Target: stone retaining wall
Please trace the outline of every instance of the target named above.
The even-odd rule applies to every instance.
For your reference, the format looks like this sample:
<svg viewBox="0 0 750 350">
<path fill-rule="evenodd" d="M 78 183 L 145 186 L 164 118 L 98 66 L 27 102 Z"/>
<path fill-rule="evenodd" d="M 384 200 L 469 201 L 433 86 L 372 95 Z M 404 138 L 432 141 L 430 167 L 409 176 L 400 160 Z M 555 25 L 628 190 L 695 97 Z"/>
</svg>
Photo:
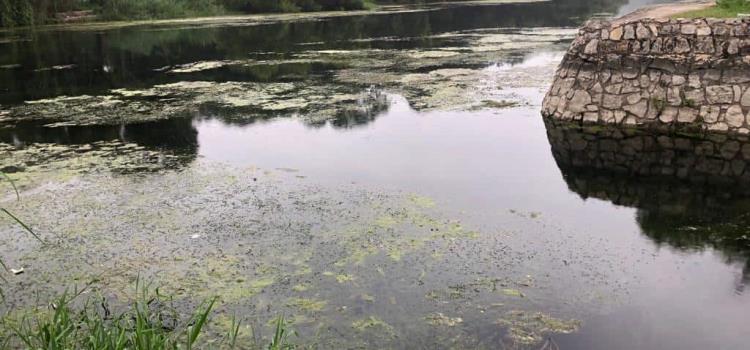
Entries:
<svg viewBox="0 0 750 350">
<path fill-rule="evenodd" d="M 737 194 L 750 195 L 750 135 L 710 133 L 702 137 L 676 134 L 671 135 L 644 130 L 611 126 L 584 126 L 548 118 L 545 123 L 552 153 L 560 169 L 566 174 L 582 172 L 590 172 L 598 175 L 612 173 L 640 181 L 680 179 L 703 188 L 715 185 L 720 185 L 730 189 Z"/>
<path fill-rule="evenodd" d="M 542 113 L 545 117 L 588 123 L 598 123 L 653 127 L 661 129 L 682 129 L 749 134 L 750 128 L 750 19 L 713 20 L 641 19 L 632 22 L 620 23 L 597 20 L 590 21 L 580 31 L 560 65 L 551 88 L 543 101 Z"/>
</svg>

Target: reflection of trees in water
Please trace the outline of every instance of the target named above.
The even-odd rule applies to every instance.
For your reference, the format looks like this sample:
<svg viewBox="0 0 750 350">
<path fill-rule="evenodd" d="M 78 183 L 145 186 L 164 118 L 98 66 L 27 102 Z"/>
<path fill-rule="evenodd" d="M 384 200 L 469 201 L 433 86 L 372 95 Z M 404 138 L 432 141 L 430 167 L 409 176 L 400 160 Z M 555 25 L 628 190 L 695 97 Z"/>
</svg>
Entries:
<svg viewBox="0 0 750 350">
<path fill-rule="evenodd" d="M 719 135 L 697 137 L 657 134 L 599 126 L 587 127 L 545 120 L 553 155 L 570 190 L 585 198 L 595 198 L 638 209 L 636 219 L 644 234 L 659 245 L 664 244 L 683 251 L 699 251 L 710 247 L 721 253 L 728 263 L 743 264 L 743 276 L 737 287 L 739 293 L 750 281 L 750 166 L 750 138 Z"/>
<path fill-rule="evenodd" d="M 133 27 L 99 32 L 87 31 L 31 32 L 24 34 L 31 40 L 0 44 L 0 65 L 21 64 L 20 68 L 0 69 L 0 102 L 5 104 L 60 95 L 101 94 L 112 88 L 137 88 L 184 79 L 186 76 L 158 73 L 153 70 L 166 66 L 206 60 L 259 59 L 280 58 L 310 49 L 404 49 L 461 44 L 449 39 L 431 37 L 443 32 L 499 27 L 555 27 L 576 25 L 593 13 L 616 10 L 625 0 L 557 0 L 559 1 L 477 6 L 449 6 L 440 10 L 359 16 L 332 17 L 324 20 L 290 21 L 250 26 L 187 28 Z M 219 80 L 257 80 L 272 79 L 275 75 L 262 72 L 217 70 L 201 74 L 200 79 Z M 401 41 L 358 41 L 354 39 L 397 37 L 412 39 Z M 76 66 L 59 69 L 52 69 L 71 64 Z M 268 52 L 275 52 L 274 57 L 269 57 Z"/>
<path fill-rule="evenodd" d="M 387 112 L 390 106 L 390 102 L 384 92 L 379 89 L 366 89 L 355 102 L 331 103 L 325 100 L 318 102 L 312 106 L 303 107 L 296 110 L 288 110 L 281 112 L 277 112 L 251 107 L 235 107 L 214 103 L 201 104 L 199 114 L 201 119 L 217 119 L 228 125 L 246 126 L 280 117 L 296 116 L 309 127 L 321 127 L 329 124 L 336 128 L 351 128 L 367 124 L 373 121 L 379 116 Z"/>
<path fill-rule="evenodd" d="M 48 128 L 43 127 L 38 123 L 26 123 L 20 124 L 13 128 L 0 129 L 0 142 L 15 144 L 50 143 L 65 145 L 76 145 L 87 144 L 99 141 L 119 140 L 125 142 L 131 142 L 150 149 L 167 151 L 180 156 L 184 159 L 192 161 L 197 155 L 198 148 L 197 131 L 193 126 L 191 118 L 183 117 L 178 117 L 170 119 L 146 123 L 109 126 L 98 125 L 94 126 L 73 126 Z"/>
<path fill-rule="evenodd" d="M 387 112 L 390 106 L 390 103 L 385 93 L 379 90 L 371 90 L 366 93 L 364 97 L 358 101 L 357 105 L 340 111 L 331 122 L 331 125 L 337 128 L 344 128 L 348 129 L 365 125 L 373 121 L 379 116 Z"/>
</svg>

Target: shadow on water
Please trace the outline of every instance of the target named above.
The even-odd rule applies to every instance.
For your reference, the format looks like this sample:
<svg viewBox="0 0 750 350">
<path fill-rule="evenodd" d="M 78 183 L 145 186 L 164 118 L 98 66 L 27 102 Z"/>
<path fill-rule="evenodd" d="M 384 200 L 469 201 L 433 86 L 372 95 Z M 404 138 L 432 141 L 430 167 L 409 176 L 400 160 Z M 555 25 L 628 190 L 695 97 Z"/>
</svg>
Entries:
<svg viewBox="0 0 750 350">
<path fill-rule="evenodd" d="M 139 124 L 80 126 L 67 126 L 50 128 L 41 126 L 39 122 L 26 122 L 18 124 L 14 128 L 0 129 L 0 142 L 12 144 L 21 147 L 27 144 L 40 143 L 51 143 L 65 145 L 80 145 L 93 143 L 99 141 L 118 140 L 124 142 L 130 142 L 149 148 L 166 149 L 178 154 L 196 154 L 198 149 L 197 131 L 193 125 L 191 118 L 174 118 L 160 121 Z"/>
<path fill-rule="evenodd" d="M 741 279 L 737 282 L 736 293 L 742 293 L 750 281 L 750 169 L 750 137 L 721 135 L 670 135 L 598 126 L 581 126 L 549 120 L 544 120 L 553 155 L 570 190 L 585 198 L 597 198 L 617 205 L 637 208 L 636 220 L 643 233 L 658 245 L 666 245 L 682 251 L 701 251 L 709 248 L 721 253 L 727 263 L 744 266 Z"/>
</svg>

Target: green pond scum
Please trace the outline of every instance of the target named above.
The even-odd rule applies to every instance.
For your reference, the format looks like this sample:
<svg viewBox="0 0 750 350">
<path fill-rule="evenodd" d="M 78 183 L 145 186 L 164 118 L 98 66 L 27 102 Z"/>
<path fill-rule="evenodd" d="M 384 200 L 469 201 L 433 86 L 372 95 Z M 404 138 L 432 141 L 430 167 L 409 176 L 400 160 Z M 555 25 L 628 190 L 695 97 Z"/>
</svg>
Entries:
<svg viewBox="0 0 750 350">
<path fill-rule="evenodd" d="M 142 22 L 94 23 L 0 31 L 0 207 L 22 220 L 38 239 L 11 217 L 0 214 L 0 348 L 42 348 L 36 326 L 65 331 L 60 348 L 79 348 L 88 327 L 127 334 L 140 323 L 161 345 L 200 349 L 586 349 L 597 348 L 628 349 L 641 340 L 644 348 L 735 348 L 746 325 L 750 259 L 746 189 L 657 177 L 643 182 L 634 169 L 596 169 L 619 157 L 605 146 L 648 135 L 631 128 L 614 132 L 598 126 L 565 125 L 556 130 L 538 116 L 541 100 L 580 24 L 593 15 L 617 13 L 627 0 L 557 0 L 428 4 L 384 6 L 373 12 L 282 14 Z M 676 158 L 671 164 L 693 164 L 698 154 L 682 143 L 665 151 Z M 604 137 L 606 143 L 577 152 L 564 136 L 555 144 L 555 130 L 592 144 Z M 676 145 L 670 138 L 696 139 L 697 135 L 664 135 L 655 142 Z M 654 157 L 628 149 L 641 165 Z M 187 343 L 197 325 L 199 336 Z"/>
<path fill-rule="evenodd" d="M 269 319 L 278 314 L 288 314 L 290 320 L 299 320 L 299 334 L 317 337 L 321 344 L 341 338 L 318 328 L 323 321 L 334 328 L 345 322 L 358 331 L 350 335 L 390 345 L 402 322 L 410 322 L 408 317 L 388 322 L 376 316 L 362 317 L 359 312 L 402 308 L 413 295 L 380 295 L 374 287 L 386 280 L 423 295 L 433 288 L 462 276 L 448 277 L 436 272 L 445 270 L 454 256 L 453 246 L 483 239 L 481 231 L 471 231 L 443 216 L 439 202 L 421 195 L 363 191 L 355 187 L 333 191 L 315 186 L 287 172 L 236 169 L 225 165 L 200 162 L 201 166 L 162 174 L 142 173 L 136 177 L 102 173 L 72 174 L 70 178 L 54 180 L 61 185 L 22 191 L 23 200 L 2 202 L 20 215 L 32 218 L 31 226 L 54 245 L 44 248 L 30 240 L 3 241 L 2 254 L 11 265 L 25 267 L 26 274 L 9 277 L 3 309 L 11 313 L 32 301 L 52 298 L 72 283 L 89 284 L 89 290 L 119 300 L 129 300 L 128 286 L 141 277 L 180 304 L 186 305 L 217 296 L 216 313 L 225 318 L 231 313 Z M 480 279 L 461 289 L 471 291 L 462 299 L 483 304 L 483 298 L 513 302 L 496 294 L 489 279 Z M 463 323 L 461 315 L 449 316 L 433 313 L 428 323 L 453 326 Z M 409 267 L 408 262 L 438 251 L 441 257 L 425 260 L 420 268 Z M 18 230 L 11 221 L 1 219 L 0 230 L 11 233 Z M 85 222 L 63 214 L 63 206 L 88 218 Z M 225 203 L 220 209 L 210 209 L 201 204 L 219 200 Z M 121 213 L 120 220 L 110 221 L 105 213 Z M 43 290 L 22 288 L 27 283 L 43 286 Z M 430 306 L 429 299 L 422 299 L 417 305 Z M 346 208 L 349 214 L 342 216 L 336 208 Z M 159 197 L 153 197 L 153 188 L 159 188 Z M 289 246 L 295 246 L 295 254 L 289 255 Z M 55 201 L 39 201 L 45 196 Z"/>
</svg>

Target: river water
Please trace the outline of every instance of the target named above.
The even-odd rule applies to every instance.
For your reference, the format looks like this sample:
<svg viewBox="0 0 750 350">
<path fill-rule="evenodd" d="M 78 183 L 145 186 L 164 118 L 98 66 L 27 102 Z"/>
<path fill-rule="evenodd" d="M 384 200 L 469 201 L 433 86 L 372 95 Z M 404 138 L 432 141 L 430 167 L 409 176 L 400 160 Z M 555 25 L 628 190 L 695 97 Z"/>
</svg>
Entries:
<svg viewBox="0 0 750 350">
<path fill-rule="evenodd" d="M 538 110 L 557 64 L 576 32 L 575 27 L 590 17 L 617 14 L 634 5 L 622 0 L 557 0 L 549 2 L 480 3 L 394 7 L 372 14 L 285 15 L 169 23 L 98 25 L 0 33 L 0 168 L 19 185 L 20 201 L 9 185 L 0 203 L 28 223 L 50 243 L 42 246 L 7 218 L 0 219 L 0 255 L 11 268 L 24 267 L 25 274 L 7 277 L 1 311 L 15 313 L 77 284 L 92 283 L 92 291 L 120 301 L 130 297 L 137 277 L 171 294 L 184 309 L 215 295 L 222 300 L 211 326 L 222 333 L 235 313 L 246 325 L 240 340 L 248 344 L 269 338 L 269 320 L 284 313 L 299 333 L 293 341 L 319 348 L 654 349 L 747 349 L 745 336 L 750 334 L 750 218 L 744 154 L 750 155 L 750 144 L 743 140 L 697 139 L 690 135 L 652 135 L 599 128 L 578 129 L 544 122 Z M 720 160 L 734 158 L 726 170 Z"/>
</svg>

